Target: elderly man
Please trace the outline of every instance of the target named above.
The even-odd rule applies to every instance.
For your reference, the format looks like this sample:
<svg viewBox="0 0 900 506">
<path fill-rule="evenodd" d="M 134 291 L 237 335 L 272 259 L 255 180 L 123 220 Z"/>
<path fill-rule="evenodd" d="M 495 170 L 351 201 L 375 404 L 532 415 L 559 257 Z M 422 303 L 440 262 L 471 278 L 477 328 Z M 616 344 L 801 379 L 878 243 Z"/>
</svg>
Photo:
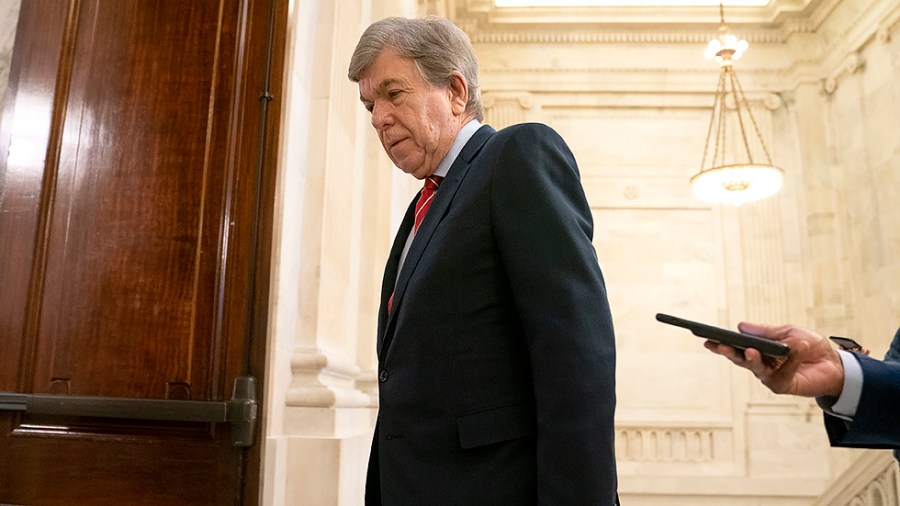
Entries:
<svg viewBox="0 0 900 506">
<path fill-rule="evenodd" d="M 424 19 L 389 18 L 372 24 L 361 37 L 350 63 L 349 78 L 358 83 L 360 97 L 384 150 L 399 169 L 424 182 L 424 188 L 410 206 L 398 232 L 385 269 L 378 323 L 378 343 L 380 407 L 369 465 L 365 503 L 390 505 L 483 504 L 611 505 L 617 503 L 613 419 L 615 404 L 615 342 L 605 287 L 592 242 L 592 219 L 572 153 L 554 130 L 539 124 L 517 125 L 498 131 L 484 124 L 478 84 L 477 62 L 468 37 L 449 21 L 433 17 Z"/>
</svg>

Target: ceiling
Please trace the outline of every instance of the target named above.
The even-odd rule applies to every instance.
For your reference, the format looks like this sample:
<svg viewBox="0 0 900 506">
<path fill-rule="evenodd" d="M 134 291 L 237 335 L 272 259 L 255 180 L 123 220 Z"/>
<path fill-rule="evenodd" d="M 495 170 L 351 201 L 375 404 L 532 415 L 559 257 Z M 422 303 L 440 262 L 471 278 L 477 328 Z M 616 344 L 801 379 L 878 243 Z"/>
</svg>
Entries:
<svg viewBox="0 0 900 506">
<path fill-rule="evenodd" d="M 619 7 L 640 6 L 672 7 L 695 6 L 720 6 L 720 0 L 495 0 L 495 6 L 500 7 L 568 7 L 615 6 Z M 722 4 L 726 7 L 733 6 L 767 6 L 771 0 L 722 0 Z"/>
<path fill-rule="evenodd" d="M 719 0 L 456 0 L 449 3 L 451 19 L 476 21 L 480 28 L 492 27 L 549 24 L 661 25 L 718 25 L 720 21 Z M 783 28 L 785 24 L 795 24 L 809 20 L 817 11 L 826 10 L 837 1 L 833 0 L 725 0 L 724 15 L 729 26 L 745 25 L 760 28 Z"/>
</svg>

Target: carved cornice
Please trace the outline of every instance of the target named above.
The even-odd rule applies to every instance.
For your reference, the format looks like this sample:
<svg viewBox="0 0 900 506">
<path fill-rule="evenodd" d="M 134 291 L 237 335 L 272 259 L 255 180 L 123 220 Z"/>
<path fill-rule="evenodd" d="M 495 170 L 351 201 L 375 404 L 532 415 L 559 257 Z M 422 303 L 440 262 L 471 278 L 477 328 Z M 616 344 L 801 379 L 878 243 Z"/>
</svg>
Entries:
<svg viewBox="0 0 900 506">
<path fill-rule="evenodd" d="M 712 84 L 715 84 L 716 70 L 707 68 L 633 67 L 601 67 L 597 66 L 571 67 L 526 67 L 484 66 L 480 69 L 482 73 L 502 72 L 507 73 L 603 73 L 628 74 L 646 74 L 659 73 L 712 76 Z M 782 74 L 783 70 L 777 69 L 754 68 L 740 70 L 741 76 L 748 75 L 764 76 L 762 75 L 777 76 Z"/>
<path fill-rule="evenodd" d="M 812 30 L 817 30 L 844 0 L 824 0 L 814 12 L 811 15 L 807 21 Z"/>
<path fill-rule="evenodd" d="M 837 87 L 839 80 L 845 75 L 851 75 L 865 66 L 865 60 L 860 54 L 855 52 L 850 54 L 834 69 L 823 79 L 823 89 L 827 95 L 833 94 Z"/>
<path fill-rule="evenodd" d="M 576 27 L 558 28 L 549 27 L 542 29 L 526 29 L 515 31 L 504 29 L 483 30 L 470 28 L 469 36 L 474 44 L 615 44 L 619 43 L 642 44 L 695 44 L 704 45 L 715 35 L 715 31 L 707 28 L 638 30 L 611 30 L 599 28 L 580 28 Z M 768 29 L 741 30 L 740 35 L 751 43 L 783 43 L 786 39 L 780 30 Z"/>
<path fill-rule="evenodd" d="M 505 7 L 497 7 L 492 0 L 455 0 L 453 12 L 459 17 L 476 17 L 495 25 L 507 24 L 578 23 L 588 22 L 602 24 L 654 23 L 658 25 L 675 24 L 706 24 L 717 26 L 720 19 L 717 7 L 698 5 L 676 5 L 663 7 L 648 5 L 630 5 L 626 3 L 616 6 Z M 773 0 L 763 6 L 733 6 L 726 8 L 726 18 L 730 24 L 763 24 L 776 25 L 792 17 L 808 17 L 824 0 Z M 429 0 L 419 0 L 429 4 Z"/>
<path fill-rule="evenodd" d="M 834 35 L 829 38 L 830 43 L 826 46 L 825 53 L 829 53 L 838 50 L 839 46 L 848 43 L 852 45 L 848 50 L 855 51 L 859 51 L 872 36 L 874 36 L 878 28 L 877 24 L 868 29 L 864 25 L 863 21 L 867 18 L 871 18 L 876 9 L 885 3 L 884 0 L 869 0 L 868 4 L 864 8 L 857 11 L 855 16 L 849 23 L 843 16 L 840 20 L 843 28 L 838 34 Z M 840 4 L 841 0 L 832 0 Z"/>
<path fill-rule="evenodd" d="M 876 34 L 876 39 L 881 43 L 886 43 L 890 41 L 892 34 L 900 25 L 900 4 L 897 4 L 893 11 L 883 18 L 879 24 Z"/>
<path fill-rule="evenodd" d="M 483 92 L 514 91 L 524 89 L 531 91 L 591 91 L 606 90 L 611 92 L 641 89 L 642 83 L 655 83 L 653 89 L 659 89 L 658 82 L 664 78 L 669 84 L 667 93 L 675 92 L 704 93 L 714 91 L 717 72 L 708 68 L 620 67 L 587 66 L 578 68 L 545 66 L 511 66 L 487 65 L 481 68 Z M 740 70 L 741 77 L 748 94 L 752 95 L 762 92 L 780 91 L 785 87 L 785 70 L 778 69 L 752 68 Z"/>
<path fill-rule="evenodd" d="M 719 22 L 700 9 L 687 10 L 676 8 L 642 10 L 637 8 L 562 8 L 502 9 L 494 7 L 492 1 L 460 0 L 453 18 L 469 35 L 475 44 L 585 44 L 598 43 L 611 44 L 624 43 L 647 44 L 705 44 L 716 32 Z M 858 31 L 860 23 L 878 9 L 894 7 L 893 11 L 877 28 L 878 40 L 887 40 L 898 24 L 897 4 L 892 0 L 814 0 L 794 3 L 775 0 L 765 9 L 733 9 L 729 21 L 730 28 L 750 43 L 781 44 L 796 34 L 817 34 L 825 23 L 837 24 L 838 36 L 828 36 L 829 49 L 854 31 Z M 862 4 L 863 8 L 841 10 L 841 6 Z"/>
</svg>

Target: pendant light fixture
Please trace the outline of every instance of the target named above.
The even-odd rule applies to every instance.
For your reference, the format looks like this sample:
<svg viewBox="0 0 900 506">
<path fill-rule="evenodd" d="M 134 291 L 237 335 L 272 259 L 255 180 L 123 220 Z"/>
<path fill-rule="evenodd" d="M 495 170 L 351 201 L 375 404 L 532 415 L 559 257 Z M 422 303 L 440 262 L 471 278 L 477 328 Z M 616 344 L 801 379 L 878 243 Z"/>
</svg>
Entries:
<svg viewBox="0 0 900 506">
<path fill-rule="evenodd" d="M 783 180 L 783 170 L 772 165 L 770 154 L 750 109 L 734 67 L 734 62 L 739 59 L 748 48 L 748 43 L 730 33 L 724 19 L 724 7 L 720 1 L 720 24 L 718 37 L 710 41 L 704 53 L 706 57 L 719 63 L 719 77 L 700 170 L 690 181 L 695 195 L 702 200 L 713 203 L 725 203 L 738 206 L 744 203 L 769 197 L 780 190 Z M 758 152 L 756 158 L 752 151 Z"/>
</svg>

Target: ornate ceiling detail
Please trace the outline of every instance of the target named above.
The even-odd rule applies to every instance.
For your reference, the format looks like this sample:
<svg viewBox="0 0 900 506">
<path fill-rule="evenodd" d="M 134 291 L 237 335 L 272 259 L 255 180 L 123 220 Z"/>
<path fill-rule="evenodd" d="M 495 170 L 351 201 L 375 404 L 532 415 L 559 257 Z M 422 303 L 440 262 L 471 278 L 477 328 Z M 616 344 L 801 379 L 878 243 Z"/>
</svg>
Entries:
<svg viewBox="0 0 900 506">
<path fill-rule="evenodd" d="M 823 90 L 828 94 L 833 94 L 837 87 L 839 80 L 842 76 L 852 74 L 864 67 L 865 61 L 859 53 L 854 52 L 848 55 L 823 81 Z"/>
<path fill-rule="evenodd" d="M 453 8 L 444 8 L 435 13 L 449 16 L 467 32 L 475 43 L 530 43 L 545 44 L 568 43 L 695 43 L 707 41 L 719 25 L 718 10 L 707 7 L 619 7 L 503 8 L 495 6 L 493 0 L 457 0 Z M 877 6 L 889 5 L 892 0 L 772 0 L 768 6 L 726 8 L 726 17 L 730 26 L 751 43 L 785 43 L 792 35 L 817 33 L 826 23 L 839 26 L 843 33 L 850 31 Z M 894 22 L 879 35 L 890 34 Z M 435 11 L 430 2 L 426 2 L 428 12 Z M 850 3 L 853 7 L 841 9 Z"/>
<path fill-rule="evenodd" d="M 898 4 L 892 12 L 883 18 L 879 25 L 877 32 L 877 40 L 881 43 L 886 43 L 890 41 L 893 33 L 900 25 L 900 4 Z"/>
<path fill-rule="evenodd" d="M 624 30 L 618 29 L 608 30 L 603 27 L 583 28 L 565 27 L 515 31 L 503 29 L 489 30 L 485 31 L 480 29 L 468 33 L 474 44 L 532 43 L 536 44 L 559 43 L 636 43 L 645 44 L 674 43 L 705 44 L 710 38 L 711 29 L 667 29 L 651 31 L 641 30 Z M 750 42 L 765 43 L 784 43 L 784 36 L 780 31 L 763 29 L 742 32 L 742 37 Z"/>
<path fill-rule="evenodd" d="M 670 7 L 648 6 L 519 7 L 497 7 L 492 0 L 456 0 L 451 8 L 439 9 L 432 0 L 421 0 L 429 11 L 436 9 L 443 11 L 450 10 L 455 12 L 445 13 L 455 18 L 476 18 L 488 25 L 512 24 L 516 25 L 558 23 L 562 24 L 581 23 L 634 25 L 639 24 L 674 25 L 704 25 L 717 26 L 719 21 L 718 7 L 705 6 L 674 6 Z M 729 25 L 752 25 L 777 26 L 788 20 L 799 17 L 809 19 L 812 13 L 823 10 L 820 6 L 832 4 L 842 0 L 771 0 L 767 6 L 727 6 Z M 832 7 L 825 7 L 825 18 Z M 433 12 L 442 15 L 446 12 Z"/>
</svg>

